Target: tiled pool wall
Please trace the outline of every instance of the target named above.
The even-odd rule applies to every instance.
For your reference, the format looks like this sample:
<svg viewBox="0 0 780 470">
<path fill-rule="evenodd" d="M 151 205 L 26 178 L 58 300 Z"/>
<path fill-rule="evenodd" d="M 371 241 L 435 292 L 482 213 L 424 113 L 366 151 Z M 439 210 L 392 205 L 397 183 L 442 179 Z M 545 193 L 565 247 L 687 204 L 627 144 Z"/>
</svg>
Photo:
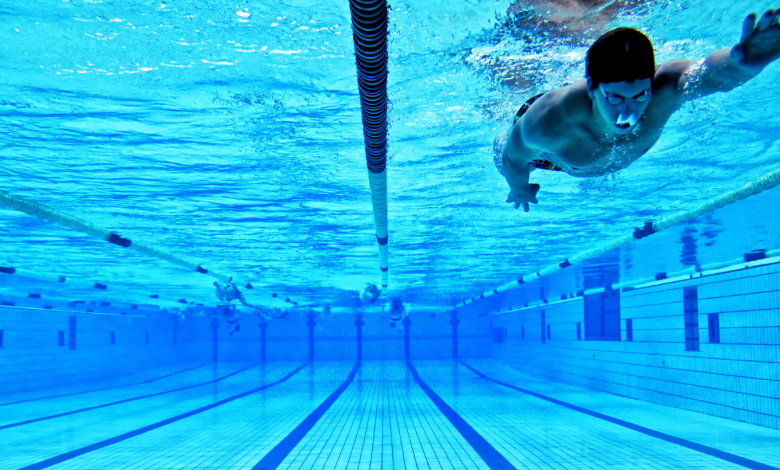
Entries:
<svg viewBox="0 0 780 470">
<path fill-rule="evenodd" d="M 129 375 L 151 365 L 163 365 L 174 361 L 178 358 L 173 343 L 174 328 L 169 318 L 147 318 L 142 310 L 134 310 L 126 315 L 105 313 L 113 308 L 99 305 L 89 308 L 96 311 L 87 313 L 85 306 L 79 311 L 49 311 L 42 308 L 46 299 L 14 300 L 14 306 L 0 306 L 0 327 L 3 339 L 0 349 L 0 391 L 6 393 L 85 383 L 105 378 Z"/>
<path fill-rule="evenodd" d="M 595 333 L 591 317 L 599 308 L 597 297 L 579 297 L 567 302 L 492 317 L 493 338 L 491 356 L 523 372 L 637 399 L 773 428 L 780 429 L 780 265 L 774 264 L 688 280 L 619 292 L 619 328 L 610 339 L 609 328 Z M 602 315 L 610 316 L 610 304 L 602 302 Z"/>
<path fill-rule="evenodd" d="M 233 326 L 221 320 L 217 323 L 215 348 L 211 317 L 191 317 L 180 323 L 144 306 L 133 309 L 101 304 L 56 302 L 44 298 L 27 298 L 26 294 L 13 297 L 6 296 L 1 299 L 6 305 L 0 306 L 0 392 L 7 393 L 82 383 L 132 374 L 149 368 L 179 363 L 195 364 L 213 362 L 215 350 L 219 362 L 260 362 L 262 358 L 262 323 L 256 316 L 242 315 L 240 320 L 241 330 L 230 335 Z M 312 322 L 306 313 L 291 312 L 284 318 L 270 320 L 265 327 L 266 361 L 308 361 L 311 353 L 314 360 L 355 360 L 357 356 L 357 315 L 336 315 L 330 318 L 314 317 Z M 449 314 L 421 315 L 412 318 L 408 325 L 410 359 L 439 359 L 452 357 L 452 328 Z M 388 318 L 365 313 L 362 317 L 362 360 L 405 360 L 405 334 L 392 326 Z M 487 316 L 460 319 L 457 350 L 462 358 L 483 358 L 489 356 L 490 326 Z"/>
<path fill-rule="evenodd" d="M 462 315 L 458 320 L 458 353 L 462 359 L 491 357 L 525 373 L 669 406 L 780 429 L 780 269 L 776 264 L 620 292 L 617 317 L 609 310 L 617 305 L 614 301 L 601 302 L 602 314 L 619 320 L 612 338 L 607 324 L 601 329 L 602 339 L 593 339 L 593 323 L 587 324 L 585 301 L 581 296 L 560 304 L 495 316 Z M 9 300 L 5 296 L 2 301 L 16 304 L 0 306 L 0 390 L 6 393 L 79 383 L 132 374 L 156 366 L 178 363 L 209 363 L 214 358 L 212 319 L 196 316 L 179 323 L 152 310 L 121 311 L 120 307 L 88 304 L 77 306 L 77 312 L 55 311 L 73 307 L 35 298 Z M 267 361 L 307 361 L 311 354 L 316 361 L 353 360 L 357 357 L 357 315 L 309 318 L 306 314 L 292 313 L 285 318 L 271 320 L 265 328 Z M 452 325 L 450 315 L 413 315 L 409 330 L 409 351 L 411 359 L 447 359 L 452 357 Z M 219 362 L 260 362 L 263 329 L 257 316 L 242 316 L 240 332 L 230 335 L 231 326 L 221 321 L 216 333 Z M 365 360 L 403 360 L 405 356 L 405 334 L 392 327 L 388 318 L 367 314 L 362 316 L 362 353 Z M 588 296 L 591 318 L 594 311 L 594 297 Z"/>
<path fill-rule="evenodd" d="M 344 314 L 327 317 L 315 316 L 311 326 L 309 317 L 304 313 L 291 312 L 285 318 L 269 320 L 266 329 L 266 357 L 268 361 L 306 361 L 310 358 L 309 333 L 312 329 L 313 360 L 355 360 L 357 356 L 357 315 Z M 442 312 L 435 315 L 431 313 L 411 315 L 411 324 L 407 326 L 409 334 L 409 351 L 411 359 L 448 359 L 452 357 L 452 332 L 451 317 L 449 313 Z M 362 360 L 405 360 L 405 332 L 392 325 L 389 318 L 368 312 L 361 316 Z M 225 361 L 247 361 L 261 357 L 262 329 L 258 317 L 247 316 L 241 318 L 241 332 L 230 335 L 231 327 L 222 321 L 217 331 L 219 359 Z M 460 320 L 458 327 L 458 354 L 465 358 L 484 358 L 490 355 L 490 320 L 486 317 L 471 316 Z M 193 361 L 211 358 L 212 350 L 212 332 L 208 318 L 194 318 L 180 325 L 180 336 L 191 343 L 185 350 Z"/>
</svg>

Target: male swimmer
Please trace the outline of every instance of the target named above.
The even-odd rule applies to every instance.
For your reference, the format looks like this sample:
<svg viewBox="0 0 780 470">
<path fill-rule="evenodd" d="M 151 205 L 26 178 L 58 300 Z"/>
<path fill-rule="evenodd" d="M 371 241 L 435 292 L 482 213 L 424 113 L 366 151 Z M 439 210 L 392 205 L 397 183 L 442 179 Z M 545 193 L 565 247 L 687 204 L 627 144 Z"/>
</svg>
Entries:
<svg viewBox="0 0 780 470">
<path fill-rule="evenodd" d="M 408 316 L 406 308 L 403 303 L 402 299 L 398 298 L 392 298 L 391 301 L 391 305 L 389 311 L 389 317 L 391 321 L 390 323 L 391 327 L 395 327 L 399 332 L 403 332 L 403 319 Z"/>
<path fill-rule="evenodd" d="M 511 190 L 506 201 L 529 212 L 529 204 L 538 204 L 536 196 L 541 185 L 529 183 L 529 174 L 537 168 L 564 172 L 577 177 L 598 176 L 624 169 L 644 154 L 657 142 L 668 119 L 686 102 L 718 92 L 729 91 L 747 82 L 780 56 L 780 9 L 767 11 L 758 21 L 755 14 L 748 15 L 743 24 L 741 41 L 733 47 L 715 51 L 702 61 L 675 59 L 656 66 L 652 44 L 644 34 L 631 28 L 619 28 L 602 35 L 588 50 L 586 58 L 586 80 L 533 97 L 521 107 L 510 130 L 499 135 L 494 142 L 494 154 L 497 166 L 508 182 Z"/>
<path fill-rule="evenodd" d="M 381 291 L 375 284 L 367 283 L 363 291 L 360 295 L 360 298 L 363 304 L 365 305 L 374 303 L 381 295 Z"/>
</svg>

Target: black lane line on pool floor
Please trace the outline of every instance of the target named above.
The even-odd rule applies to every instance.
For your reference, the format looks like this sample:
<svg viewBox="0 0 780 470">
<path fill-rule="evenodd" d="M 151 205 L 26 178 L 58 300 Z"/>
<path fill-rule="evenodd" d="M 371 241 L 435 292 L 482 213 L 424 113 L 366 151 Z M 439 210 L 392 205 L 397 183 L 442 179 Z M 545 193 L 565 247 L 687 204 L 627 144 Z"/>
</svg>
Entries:
<svg viewBox="0 0 780 470">
<path fill-rule="evenodd" d="M 310 414 L 291 432 L 255 465 L 251 470 L 271 470 L 276 469 L 314 426 L 348 387 L 352 382 L 357 372 L 361 365 L 361 361 L 357 361 L 350 372 L 346 380 L 324 401 Z"/>
<path fill-rule="evenodd" d="M 458 362 L 481 378 L 514 390 L 549 402 L 626 428 L 656 438 L 730 462 L 747 468 L 761 470 L 778 470 L 778 468 L 758 462 L 713 448 L 657 431 L 594 411 L 565 402 L 528 390 L 505 383 L 489 377 L 462 361 Z"/>
<path fill-rule="evenodd" d="M 492 470 L 517 470 L 514 466 L 497 450 L 488 442 L 475 430 L 437 394 L 422 380 L 413 365 L 411 361 L 407 361 L 407 365 L 416 383 L 462 436 Z"/>
<path fill-rule="evenodd" d="M 50 396 L 5 403 L 0 403 L 0 407 L 49 399 L 96 392 L 131 386 L 147 384 L 176 375 L 194 370 L 205 366 L 205 364 L 195 366 L 148 380 L 122 385 L 120 385 L 91 390 L 76 392 Z M 22 392 L 13 392 L 16 393 L 24 393 Z"/>
<path fill-rule="evenodd" d="M 237 400 L 279 384 L 286 381 L 308 366 L 308 364 L 303 364 L 279 380 L 267 384 L 242 393 L 164 420 L 84 447 L 20 468 L 19 470 L 37 470 L 46 468 L 80 456 L 99 449 L 112 445 L 184 419 L 204 412 L 233 401 Z"/>
<path fill-rule="evenodd" d="M 190 389 L 216 383 L 226 379 L 257 366 L 257 364 L 253 364 L 213 380 L 178 388 L 121 400 L 70 411 L 47 416 L 43 417 L 35 418 L 15 423 L 4 425 L 0 425 L 0 430 L 16 427 L 42 421 L 66 416 L 107 407 L 162 395 Z"/>
</svg>

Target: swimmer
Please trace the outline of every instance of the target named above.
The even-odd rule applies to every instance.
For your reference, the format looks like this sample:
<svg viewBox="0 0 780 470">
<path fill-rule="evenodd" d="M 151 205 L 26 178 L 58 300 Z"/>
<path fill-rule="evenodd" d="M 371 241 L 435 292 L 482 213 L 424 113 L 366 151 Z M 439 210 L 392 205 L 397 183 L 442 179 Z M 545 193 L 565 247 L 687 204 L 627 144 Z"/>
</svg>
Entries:
<svg viewBox="0 0 780 470">
<path fill-rule="evenodd" d="M 399 332 L 403 332 L 403 324 L 402 320 L 407 316 L 407 312 L 402 300 L 398 298 L 391 299 L 391 304 L 389 312 L 389 317 L 391 321 L 390 325 L 397 328 Z"/>
<path fill-rule="evenodd" d="M 494 156 L 497 167 L 509 184 L 510 191 L 506 201 L 529 212 L 529 204 L 536 204 L 540 185 L 529 183 L 530 173 L 536 169 L 563 171 L 575 177 L 595 177 L 624 169 L 643 155 L 657 142 L 667 121 L 684 103 L 718 92 L 727 92 L 749 81 L 780 56 L 780 9 L 768 11 L 758 19 L 755 14 L 748 15 L 743 24 L 741 40 L 735 46 L 715 51 L 702 61 L 675 59 L 656 66 L 652 43 L 642 32 L 628 28 L 619 28 L 602 35 L 587 51 L 585 80 L 531 98 L 520 109 L 510 130 L 499 135 L 494 141 Z"/>
<path fill-rule="evenodd" d="M 360 297 L 363 304 L 370 304 L 375 302 L 381 295 L 381 291 L 376 285 L 371 283 L 367 283 Z"/>
<path fill-rule="evenodd" d="M 219 300 L 227 302 L 238 299 L 243 305 L 249 306 L 246 301 L 243 295 L 233 283 L 229 282 L 223 285 L 222 285 L 215 281 L 213 284 L 216 289 L 216 295 Z"/>
<path fill-rule="evenodd" d="M 216 296 L 220 301 L 229 302 L 237 299 L 242 305 L 257 310 L 261 308 L 247 302 L 243 294 L 239 290 L 236 285 L 229 281 L 225 284 L 221 286 L 216 280 L 213 284 L 216 289 Z"/>
<path fill-rule="evenodd" d="M 406 309 L 401 299 L 399 298 L 392 298 L 391 301 L 391 306 L 389 312 L 390 319 L 394 322 L 401 321 L 405 315 Z"/>
<path fill-rule="evenodd" d="M 349 301 L 358 312 L 361 312 L 370 305 L 376 302 L 381 297 L 381 290 L 374 284 L 367 282 L 362 292 L 354 291 L 350 291 L 348 294 Z M 327 310 L 330 310 L 329 306 Z"/>
<path fill-rule="evenodd" d="M 217 306 L 217 309 L 219 313 L 223 318 L 227 324 L 233 326 L 228 336 L 232 336 L 234 332 L 235 333 L 239 332 L 240 328 L 238 312 L 234 305 L 224 303 Z"/>
</svg>

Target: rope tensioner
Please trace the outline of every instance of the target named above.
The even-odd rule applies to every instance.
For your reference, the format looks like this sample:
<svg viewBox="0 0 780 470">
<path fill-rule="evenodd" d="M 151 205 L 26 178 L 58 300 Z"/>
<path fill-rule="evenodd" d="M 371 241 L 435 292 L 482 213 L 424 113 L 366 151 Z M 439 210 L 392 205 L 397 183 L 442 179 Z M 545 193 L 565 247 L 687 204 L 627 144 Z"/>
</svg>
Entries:
<svg viewBox="0 0 780 470">
<path fill-rule="evenodd" d="M 724 194 L 687 211 L 681 211 L 655 222 L 647 222 L 642 228 L 638 228 L 632 233 L 569 257 L 565 261 L 547 266 L 536 272 L 522 276 L 516 280 L 462 302 L 458 306 L 466 306 L 479 300 L 508 290 L 566 268 L 570 266 L 598 256 L 624 245 L 646 237 L 678 224 L 682 223 L 736 202 L 780 185 L 780 168 L 779 168 L 754 181 L 746 184 L 741 188 Z"/>
<path fill-rule="evenodd" d="M 380 269 L 383 289 L 388 287 L 388 239 L 386 162 L 387 142 L 387 0 L 350 0 L 350 4 L 361 106 L 365 148 L 372 202 L 377 244 L 380 261 Z"/>
<path fill-rule="evenodd" d="M 200 264 L 189 261 L 153 247 L 135 242 L 107 229 L 101 228 L 47 205 L 12 194 L 4 190 L 0 190 L 0 205 L 73 229 L 122 247 L 131 249 L 185 268 L 189 270 L 208 275 L 217 279 L 224 283 L 234 283 L 232 277 L 203 268 Z M 257 292 L 261 295 L 265 294 L 263 302 L 279 303 L 276 299 L 276 294 L 265 292 L 253 287 L 249 283 L 245 283 L 247 288 Z M 97 284 L 93 287 L 105 290 L 105 284 Z M 9 275 L 14 273 L 2 272 Z"/>
</svg>

